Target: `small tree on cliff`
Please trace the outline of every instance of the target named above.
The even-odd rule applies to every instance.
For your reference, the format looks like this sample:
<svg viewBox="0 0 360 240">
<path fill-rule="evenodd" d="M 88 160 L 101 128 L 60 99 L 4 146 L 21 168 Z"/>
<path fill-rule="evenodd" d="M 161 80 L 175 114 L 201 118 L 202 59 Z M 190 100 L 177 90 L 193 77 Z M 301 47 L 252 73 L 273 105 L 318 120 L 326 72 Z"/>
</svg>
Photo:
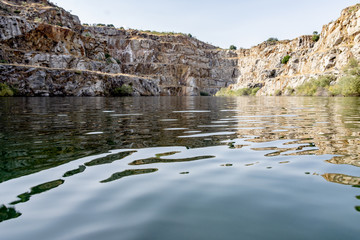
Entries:
<svg viewBox="0 0 360 240">
<path fill-rule="evenodd" d="M 231 44 L 229 49 L 232 50 L 237 50 L 237 47 L 233 45 L 232 46 Z"/>
<path fill-rule="evenodd" d="M 313 34 L 312 39 L 315 43 L 316 42 L 320 39 L 320 36 L 317 31 L 314 31 Z"/>
</svg>

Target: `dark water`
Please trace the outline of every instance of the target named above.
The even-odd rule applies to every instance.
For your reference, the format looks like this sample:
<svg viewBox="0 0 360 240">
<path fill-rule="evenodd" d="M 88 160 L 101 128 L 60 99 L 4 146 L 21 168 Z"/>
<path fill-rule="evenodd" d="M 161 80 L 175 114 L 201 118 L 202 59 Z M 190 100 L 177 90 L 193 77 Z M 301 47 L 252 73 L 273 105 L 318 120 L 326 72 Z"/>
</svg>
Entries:
<svg viewBox="0 0 360 240">
<path fill-rule="evenodd" d="M 360 232 L 360 98 L 288 98 L 282 97 L 244 98 L 184 97 L 149 98 L 0 98 L 0 239 L 50 239 L 54 240 L 79 239 L 239 239 L 359 239 Z"/>
</svg>

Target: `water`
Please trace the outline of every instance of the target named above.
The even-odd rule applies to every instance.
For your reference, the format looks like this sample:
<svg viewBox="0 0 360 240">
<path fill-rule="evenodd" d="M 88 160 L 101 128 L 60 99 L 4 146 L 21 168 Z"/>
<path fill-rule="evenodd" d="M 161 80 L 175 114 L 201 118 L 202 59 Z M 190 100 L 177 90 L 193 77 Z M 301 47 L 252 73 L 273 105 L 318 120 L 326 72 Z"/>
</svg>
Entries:
<svg viewBox="0 0 360 240">
<path fill-rule="evenodd" d="M 56 240 L 77 239 L 304 239 L 357 239 L 359 234 L 360 212 L 360 98 L 341 98 L 253 97 L 245 98 L 181 97 L 148 97 L 144 98 L 0 98 L 0 225 L 1 239 L 49 239 Z"/>
</svg>

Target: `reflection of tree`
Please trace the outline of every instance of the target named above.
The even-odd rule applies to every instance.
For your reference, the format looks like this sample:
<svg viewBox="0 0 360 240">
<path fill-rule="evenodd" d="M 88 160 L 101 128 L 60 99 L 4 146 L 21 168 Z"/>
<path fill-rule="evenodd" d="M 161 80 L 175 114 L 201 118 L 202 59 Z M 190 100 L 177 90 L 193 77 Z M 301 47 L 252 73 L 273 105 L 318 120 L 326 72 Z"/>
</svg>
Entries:
<svg viewBox="0 0 360 240">
<path fill-rule="evenodd" d="M 1 222 L 12 219 L 16 218 L 22 215 L 18 212 L 12 207 L 6 207 L 5 205 L 1 205 L 3 206 L 0 206 L 0 222 Z"/>
<path fill-rule="evenodd" d="M 42 193 L 57 187 L 63 184 L 64 182 L 64 180 L 60 179 L 58 180 L 57 180 L 41 184 L 31 188 L 30 192 L 26 192 L 19 195 L 18 196 L 18 197 L 20 200 L 12 202 L 11 204 L 14 205 L 19 203 L 28 202 L 31 197 L 31 196 Z"/>
<path fill-rule="evenodd" d="M 64 177 L 69 177 L 80 173 L 85 171 L 86 167 L 82 165 L 80 165 L 77 169 L 71 170 L 66 172 L 63 176 Z"/>
<path fill-rule="evenodd" d="M 125 152 L 121 152 L 116 154 L 112 154 L 105 157 L 95 159 L 89 162 L 85 163 L 85 166 L 93 166 L 97 165 L 108 164 L 118 160 L 120 160 L 136 152 L 137 151 L 127 151 Z"/>
<path fill-rule="evenodd" d="M 182 162 L 186 162 L 200 160 L 212 158 L 216 157 L 214 156 L 200 156 L 196 157 L 189 158 L 171 159 L 165 159 L 158 157 L 143 159 L 136 160 L 128 164 L 131 165 L 140 165 L 158 163 L 169 163 Z"/>
<path fill-rule="evenodd" d="M 124 177 L 136 175 L 151 173 L 158 171 L 159 170 L 155 168 L 152 168 L 148 169 L 135 169 L 127 170 L 120 172 L 119 172 L 112 174 L 112 176 L 107 179 L 100 181 L 102 183 L 106 183 L 120 179 Z"/>
</svg>

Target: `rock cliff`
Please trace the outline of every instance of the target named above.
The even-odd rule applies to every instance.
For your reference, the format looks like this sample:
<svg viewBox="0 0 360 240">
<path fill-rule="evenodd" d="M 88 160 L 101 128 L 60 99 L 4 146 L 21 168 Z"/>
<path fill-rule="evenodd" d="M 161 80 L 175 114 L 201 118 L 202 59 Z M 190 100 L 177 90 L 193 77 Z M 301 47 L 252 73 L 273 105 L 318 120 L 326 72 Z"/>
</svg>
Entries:
<svg viewBox="0 0 360 240">
<path fill-rule="evenodd" d="M 117 29 L 112 26 L 82 26 L 78 18 L 45 0 L 11 1 L 0 0 L 0 58 L 2 62 L 0 77 L 0 82 L 6 82 L 18 90 L 21 95 L 32 96 L 48 96 L 71 95 L 79 96 L 90 95 L 109 95 L 111 90 L 124 84 L 132 86 L 135 95 L 199 95 L 201 91 L 212 94 L 221 88 L 235 82 L 237 75 L 237 54 L 232 51 L 220 49 L 183 34 L 163 34 L 131 30 Z M 71 90 L 67 87 L 71 85 Z"/>
<path fill-rule="evenodd" d="M 313 78 L 323 75 L 333 75 L 337 78 L 341 73 L 343 68 L 348 62 L 351 57 L 360 60 L 360 4 L 359 4 L 343 10 L 339 19 L 324 26 L 321 33 L 318 41 L 314 41 L 311 36 L 302 36 L 293 40 L 289 40 L 274 42 L 265 42 L 250 49 L 238 50 L 238 66 L 239 76 L 236 84 L 231 87 L 235 89 L 256 86 L 262 86 L 257 95 L 271 95 L 278 91 L 286 92 L 286 88 L 294 88 Z M 280 63 L 286 55 L 290 56 L 289 62 L 285 64 Z"/>
<path fill-rule="evenodd" d="M 164 34 L 131 30 L 118 29 L 112 26 L 87 26 L 81 25 L 79 18 L 69 13 L 46 0 L 0 0 L 0 82 L 5 82 L 17 89 L 20 95 L 33 96 L 83 96 L 110 95 L 113 89 L 118 88 L 125 84 L 133 87 L 133 95 L 198 95 L 202 92 L 214 94 L 221 88 L 230 86 L 234 88 L 261 86 L 258 95 L 271 95 L 277 90 L 284 90 L 288 87 L 294 88 L 312 77 L 327 74 L 339 75 L 351 56 L 360 60 L 360 24 L 358 20 L 360 15 L 359 5 L 344 9 L 339 19 L 323 27 L 319 41 L 314 42 L 311 36 L 303 36 L 296 39 L 269 43 L 265 42 L 250 49 L 242 49 L 235 51 L 221 49 L 184 34 Z M 281 60 L 287 55 L 291 56 L 288 64 L 282 64 Z"/>
</svg>

